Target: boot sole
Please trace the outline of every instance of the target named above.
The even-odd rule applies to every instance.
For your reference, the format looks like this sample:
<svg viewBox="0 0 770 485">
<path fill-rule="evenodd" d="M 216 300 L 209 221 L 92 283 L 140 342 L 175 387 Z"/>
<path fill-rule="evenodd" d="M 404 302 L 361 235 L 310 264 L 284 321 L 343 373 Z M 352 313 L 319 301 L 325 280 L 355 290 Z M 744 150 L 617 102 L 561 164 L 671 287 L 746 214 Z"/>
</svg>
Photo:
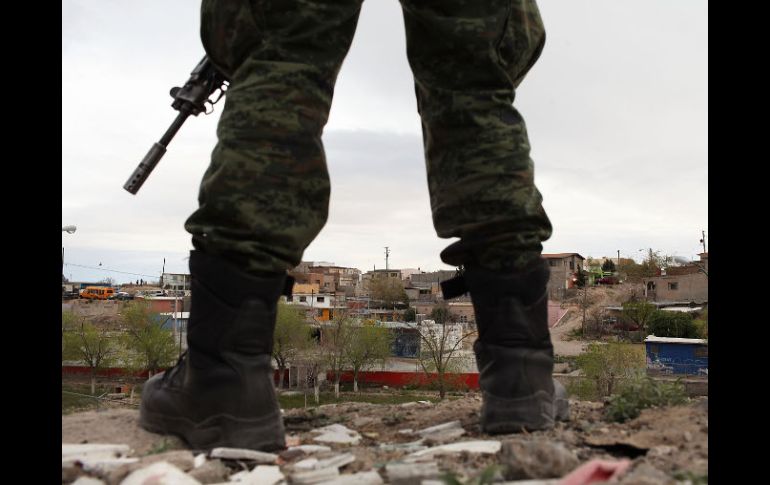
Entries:
<svg viewBox="0 0 770 485">
<path fill-rule="evenodd" d="M 140 414 L 139 425 L 146 430 L 158 434 L 170 434 L 182 438 L 191 448 L 199 450 L 207 450 L 218 447 L 242 448 L 263 451 L 273 451 L 285 449 L 284 427 L 281 416 L 277 414 L 254 419 L 243 419 L 224 414 L 212 416 L 198 423 L 182 417 L 150 412 L 143 409 Z"/>
</svg>

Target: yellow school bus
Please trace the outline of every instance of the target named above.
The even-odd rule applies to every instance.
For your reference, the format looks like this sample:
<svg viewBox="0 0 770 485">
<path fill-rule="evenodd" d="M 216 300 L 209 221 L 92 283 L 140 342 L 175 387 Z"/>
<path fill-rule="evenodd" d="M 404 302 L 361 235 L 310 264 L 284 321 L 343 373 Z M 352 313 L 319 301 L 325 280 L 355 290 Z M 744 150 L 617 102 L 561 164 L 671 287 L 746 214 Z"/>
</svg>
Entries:
<svg viewBox="0 0 770 485">
<path fill-rule="evenodd" d="M 89 286 L 84 289 L 80 291 L 80 298 L 91 299 L 106 300 L 115 293 L 114 288 L 108 287 Z"/>
</svg>

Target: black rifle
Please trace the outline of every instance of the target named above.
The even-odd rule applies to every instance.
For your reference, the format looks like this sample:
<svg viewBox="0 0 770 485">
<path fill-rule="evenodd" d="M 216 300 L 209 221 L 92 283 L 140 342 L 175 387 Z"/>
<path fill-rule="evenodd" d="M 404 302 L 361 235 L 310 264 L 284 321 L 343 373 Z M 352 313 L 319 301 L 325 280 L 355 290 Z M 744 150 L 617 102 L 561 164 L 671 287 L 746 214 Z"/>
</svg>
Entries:
<svg viewBox="0 0 770 485">
<path fill-rule="evenodd" d="M 213 108 L 213 104 L 219 101 L 225 93 L 229 82 L 222 73 L 221 74 L 205 55 L 192 72 L 190 77 L 183 87 L 175 87 L 171 89 L 170 94 L 174 99 L 171 106 L 180 112 L 161 139 L 153 145 L 123 187 L 132 194 L 136 194 L 147 178 L 165 153 L 167 146 L 190 115 L 196 116 L 203 111 L 207 115 L 212 111 L 207 111 L 207 102 Z M 219 89 L 219 95 L 213 102 L 209 97 Z"/>
</svg>

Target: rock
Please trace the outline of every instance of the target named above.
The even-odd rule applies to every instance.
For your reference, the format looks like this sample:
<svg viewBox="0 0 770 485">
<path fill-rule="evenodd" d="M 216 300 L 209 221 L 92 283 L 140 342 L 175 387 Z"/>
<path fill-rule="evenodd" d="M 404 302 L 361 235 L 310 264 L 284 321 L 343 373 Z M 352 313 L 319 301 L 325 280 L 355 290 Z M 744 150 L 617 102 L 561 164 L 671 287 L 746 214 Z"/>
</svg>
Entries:
<svg viewBox="0 0 770 485">
<path fill-rule="evenodd" d="M 452 421 L 419 430 L 416 433 L 424 437 L 427 435 L 438 432 L 451 429 L 462 429 L 460 421 Z"/>
<path fill-rule="evenodd" d="M 81 466 L 74 464 L 69 465 L 62 467 L 62 483 L 68 483 L 74 481 L 81 475 L 84 473 Z"/>
<path fill-rule="evenodd" d="M 667 485 L 674 484 L 676 481 L 669 477 L 663 472 L 652 466 L 646 463 L 642 463 L 633 470 L 620 479 L 619 485 Z"/>
<path fill-rule="evenodd" d="M 414 430 L 411 428 L 409 428 L 405 429 L 397 430 L 398 434 L 407 435 L 412 435 L 414 434 Z"/>
<path fill-rule="evenodd" d="M 365 437 L 373 440 L 379 437 L 379 433 L 375 432 L 364 432 L 363 435 Z"/>
<path fill-rule="evenodd" d="M 361 472 L 354 474 L 342 475 L 335 479 L 328 481 L 318 483 L 315 485 L 379 485 L 383 484 L 383 481 L 379 474 L 375 471 L 368 471 L 366 472 Z"/>
<path fill-rule="evenodd" d="M 322 469 L 305 471 L 293 473 L 291 476 L 291 483 L 294 485 L 306 485 L 335 480 L 340 476 L 338 469 L 335 467 Z"/>
<path fill-rule="evenodd" d="M 365 416 L 363 417 L 358 417 L 354 419 L 353 420 L 351 424 L 356 427 L 362 427 L 367 425 L 376 421 L 376 419 L 371 417 Z"/>
<path fill-rule="evenodd" d="M 104 481 L 91 477 L 82 476 L 75 481 L 70 485 L 106 485 Z"/>
<path fill-rule="evenodd" d="M 240 472 L 230 478 L 230 482 L 240 483 L 246 485 L 273 485 L 283 480 L 284 476 L 281 472 L 279 466 L 259 465 L 249 472 L 248 471 Z"/>
<path fill-rule="evenodd" d="M 646 456 L 649 458 L 658 458 L 666 456 L 671 454 L 676 451 L 676 447 L 665 445 L 660 445 L 651 448 L 648 452 Z"/>
<path fill-rule="evenodd" d="M 292 468 L 299 471 L 303 471 L 317 469 L 319 461 L 317 458 L 312 457 L 300 461 L 294 464 Z"/>
<path fill-rule="evenodd" d="M 448 429 L 429 434 L 425 436 L 426 444 L 430 445 L 447 443 L 455 441 L 458 438 L 464 435 L 467 432 L 462 428 L 456 428 L 452 429 Z"/>
<path fill-rule="evenodd" d="M 189 476 L 176 467 L 166 462 L 158 462 L 148 466 L 132 472 L 129 476 L 122 481 L 119 485 L 145 485 L 149 484 L 156 485 L 200 485 L 199 481 Z"/>
<path fill-rule="evenodd" d="M 402 451 L 406 453 L 411 453 L 427 449 L 428 447 L 424 445 L 424 439 L 422 439 L 412 442 L 405 443 L 385 444 L 380 444 L 379 449 L 385 451 Z"/>
<path fill-rule="evenodd" d="M 474 453 L 479 453 L 494 454 L 501 450 L 501 442 L 496 440 L 477 440 L 475 441 L 468 441 L 452 443 L 429 448 L 412 453 L 405 458 L 405 461 L 412 461 L 436 454 L 455 453 L 465 452 Z"/>
<path fill-rule="evenodd" d="M 339 424 L 334 424 L 313 430 L 313 432 L 322 434 L 312 439 L 315 441 L 330 443 L 348 444 L 357 445 L 361 439 L 361 435 L 357 432 Z"/>
<path fill-rule="evenodd" d="M 212 458 L 216 458 L 238 460 L 250 460 L 259 463 L 268 464 L 275 463 L 278 457 L 276 454 L 257 451 L 248 449 L 232 448 L 221 447 L 219 448 L 215 448 L 211 451 L 209 456 Z"/>
<path fill-rule="evenodd" d="M 199 453 L 201 454 L 196 455 L 194 459 L 194 463 L 193 464 L 194 468 L 198 468 L 202 466 L 206 463 L 206 455 L 203 453 Z"/>
<path fill-rule="evenodd" d="M 385 467 L 388 483 L 395 485 L 420 485 L 422 479 L 435 479 L 440 477 L 440 473 L 436 462 L 424 462 L 422 463 L 388 463 Z"/>
<path fill-rule="evenodd" d="M 528 440 L 528 441 L 511 440 L 503 443 L 500 461 L 503 466 L 503 473 L 506 480 L 557 478 L 567 474 L 579 465 L 579 459 L 561 443 L 557 442 Z"/>
<path fill-rule="evenodd" d="M 187 474 L 203 484 L 211 484 L 226 481 L 230 471 L 226 465 L 220 459 L 215 459 L 213 460 L 209 460 L 199 467 L 195 468 Z"/>
<path fill-rule="evenodd" d="M 194 468 L 195 459 L 190 451 L 184 450 L 175 450 L 147 456 L 141 458 L 141 465 L 147 465 L 161 461 L 165 461 L 175 466 L 185 472 Z"/>
<path fill-rule="evenodd" d="M 105 476 L 109 475 L 114 471 L 120 469 L 125 466 L 139 463 L 139 458 L 113 458 L 109 459 L 85 459 L 81 461 L 82 465 L 84 471 L 96 474 L 100 476 Z"/>
<path fill-rule="evenodd" d="M 290 461 L 303 456 L 307 453 L 300 449 L 294 448 L 293 449 L 289 449 L 282 451 L 279 455 L 280 458 L 285 461 Z"/>
<path fill-rule="evenodd" d="M 301 440 L 299 436 L 295 436 L 291 435 L 292 436 L 286 436 L 285 439 L 285 445 L 288 447 L 297 446 L 301 444 Z"/>
<path fill-rule="evenodd" d="M 76 462 L 106 460 L 124 457 L 130 452 L 130 446 L 122 444 L 66 444 L 62 443 L 62 466 L 72 465 Z"/>
<path fill-rule="evenodd" d="M 287 448 L 290 451 L 296 450 L 300 450 L 305 453 L 310 454 L 320 452 L 327 452 L 331 451 L 331 447 L 320 445 L 311 445 L 301 445 Z"/>
<path fill-rule="evenodd" d="M 692 435 L 689 431 L 685 431 L 683 435 L 685 441 L 690 442 L 692 441 Z"/>
</svg>

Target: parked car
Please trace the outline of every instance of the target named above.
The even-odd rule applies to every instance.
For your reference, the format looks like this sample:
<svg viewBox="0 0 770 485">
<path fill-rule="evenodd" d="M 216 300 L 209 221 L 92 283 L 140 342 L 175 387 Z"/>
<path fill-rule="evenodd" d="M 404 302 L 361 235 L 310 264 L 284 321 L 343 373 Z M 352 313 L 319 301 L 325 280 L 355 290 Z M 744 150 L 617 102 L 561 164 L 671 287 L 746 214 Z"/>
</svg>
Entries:
<svg viewBox="0 0 770 485">
<path fill-rule="evenodd" d="M 109 299 L 116 300 L 132 300 L 135 298 L 130 293 L 122 291 L 120 291 L 116 293 L 116 294 L 109 298 Z"/>
</svg>

